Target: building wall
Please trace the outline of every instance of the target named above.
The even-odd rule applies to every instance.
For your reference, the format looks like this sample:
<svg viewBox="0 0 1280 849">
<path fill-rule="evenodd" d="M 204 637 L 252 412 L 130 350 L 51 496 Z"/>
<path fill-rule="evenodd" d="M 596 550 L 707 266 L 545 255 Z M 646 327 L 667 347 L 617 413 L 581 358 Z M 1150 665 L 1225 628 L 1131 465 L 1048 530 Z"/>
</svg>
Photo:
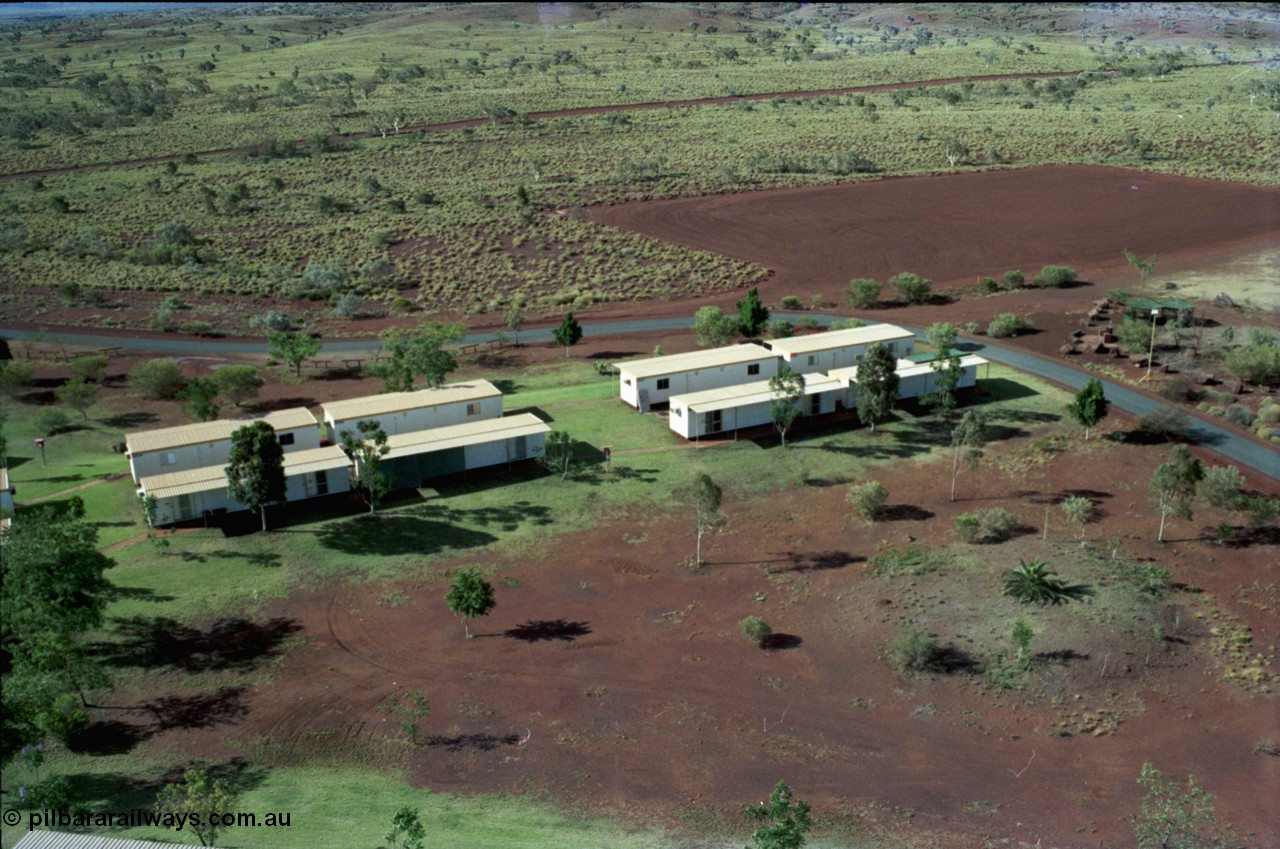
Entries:
<svg viewBox="0 0 1280 849">
<path fill-rule="evenodd" d="M 525 437 L 522 454 L 516 438 L 498 438 L 489 442 L 395 458 L 382 461 L 382 470 L 389 476 L 392 489 L 417 488 L 428 479 L 461 473 L 465 471 L 533 459 L 541 455 L 545 449 L 545 432 Z"/>
<path fill-rule="evenodd" d="M 202 518 L 206 511 L 210 513 L 220 510 L 235 512 L 246 510 L 246 506 L 230 497 L 226 487 L 217 487 L 206 491 L 189 494 L 185 500 L 180 496 L 156 499 L 156 525 L 164 525 L 182 521 Z M 342 493 L 350 490 L 350 471 L 345 468 L 329 469 L 325 474 L 327 486 L 327 492 L 320 492 L 317 483 L 317 472 L 286 476 L 286 501 L 293 502 L 328 494 Z"/>
<path fill-rule="evenodd" d="M 338 420 L 326 418 L 329 438 L 335 444 L 341 444 L 340 433 L 344 430 L 355 430 L 361 421 L 377 421 L 388 436 L 501 417 L 503 413 L 503 398 L 499 395 L 477 400 L 419 408 L 381 415 Z M 468 413 L 469 407 L 474 407 L 474 412 Z"/>
<path fill-rule="evenodd" d="M 769 357 L 756 362 L 714 367 L 662 376 L 639 379 L 633 377 L 622 369 L 620 377 L 620 394 L 624 401 L 635 407 L 639 408 L 639 392 L 647 391 L 650 404 L 664 403 L 672 396 L 769 379 L 779 372 L 781 357 Z M 750 374 L 748 370 L 750 365 L 759 365 L 758 373 Z M 659 385 L 662 381 L 667 381 L 663 387 Z"/>
<path fill-rule="evenodd" d="M 319 473 L 313 472 L 288 476 L 286 480 L 286 499 L 290 502 L 298 501 L 320 496 L 337 494 L 350 491 L 350 468 L 337 468 L 324 471 L 324 492 L 320 484 Z"/>
<path fill-rule="evenodd" d="M 794 370 L 803 374 L 819 372 L 825 373 L 832 369 L 853 367 L 857 365 L 871 343 L 867 343 L 798 354 L 788 360 L 788 365 Z M 905 358 L 914 351 L 914 337 L 908 337 L 881 343 L 886 345 L 896 358 Z"/>
<path fill-rule="evenodd" d="M 231 439 L 224 439 L 219 441 L 176 447 L 170 450 L 139 453 L 130 456 L 130 468 L 136 485 L 144 477 L 225 464 L 229 458 Z M 283 449 L 286 453 L 320 447 L 321 435 L 320 428 L 316 425 L 277 431 L 277 437 L 281 440 Z"/>
<path fill-rule="evenodd" d="M 729 433 L 740 429 L 772 425 L 771 400 L 721 410 L 721 427 L 718 434 Z M 673 405 L 669 413 L 669 427 L 688 440 L 709 435 L 707 414 L 690 411 L 687 407 Z M 815 396 L 818 400 L 817 416 L 836 412 L 837 401 L 843 401 L 844 389 L 834 389 L 806 397 L 799 402 L 803 416 L 813 415 L 812 400 Z"/>
</svg>

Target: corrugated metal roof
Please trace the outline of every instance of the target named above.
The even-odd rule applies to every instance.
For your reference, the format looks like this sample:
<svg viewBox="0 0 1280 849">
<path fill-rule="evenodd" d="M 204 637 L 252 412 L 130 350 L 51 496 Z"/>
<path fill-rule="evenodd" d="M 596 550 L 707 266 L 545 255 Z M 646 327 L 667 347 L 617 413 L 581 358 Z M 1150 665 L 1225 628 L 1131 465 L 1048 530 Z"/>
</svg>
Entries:
<svg viewBox="0 0 1280 849">
<path fill-rule="evenodd" d="M 481 399 L 501 395 L 501 391 L 487 380 L 477 380 L 409 392 L 389 393 L 333 402 L 322 405 L 322 413 L 325 420 L 342 421 L 368 418 L 407 410 L 426 408 Z"/>
<path fill-rule="evenodd" d="M 390 450 L 384 459 L 411 456 L 548 432 L 552 429 L 534 414 L 523 413 L 504 417 L 395 435 L 388 437 L 388 446 Z"/>
<path fill-rule="evenodd" d="M 790 356 L 859 345 L 869 345 L 876 342 L 884 342 L 913 337 L 912 333 L 900 327 L 887 324 L 880 324 L 863 327 L 847 329 L 772 340 L 768 343 L 773 350 Z"/>
<path fill-rule="evenodd" d="M 237 420 L 220 420 L 138 432 L 126 435 L 127 450 L 132 455 L 154 452 L 189 445 L 216 442 L 228 439 L 235 430 L 257 419 L 241 419 Z M 273 412 L 261 417 L 277 431 L 286 431 L 317 426 L 316 418 L 307 410 L 301 407 Z"/>
<path fill-rule="evenodd" d="M 774 401 L 774 397 L 769 385 L 769 381 L 759 381 L 750 383 L 701 391 L 673 397 L 669 400 L 672 406 L 682 406 L 694 412 L 706 412 Z M 805 375 L 805 395 L 811 395 L 843 389 L 845 384 L 834 378 L 819 373 Z"/>
<path fill-rule="evenodd" d="M 224 464 L 144 477 L 140 480 L 139 489 L 146 494 L 161 498 L 171 498 L 181 495 L 225 489 L 227 484 Z M 286 478 L 301 474 L 350 466 L 352 462 L 338 445 L 318 448 L 288 453 L 282 458 Z"/>
<path fill-rule="evenodd" d="M 699 351 L 614 363 L 615 367 L 634 378 L 640 379 L 703 369 L 765 360 L 775 357 L 774 353 L 755 343 L 748 343 Z"/>
<path fill-rule="evenodd" d="M 922 375 L 933 371 L 932 363 L 917 363 L 904 359 L 898 359 L 896 367 L 896 374 L 901 378 Z M 830 370 L 829 374 L 846 385 L 851 382 L 857 383 L 857 366 Z M 989 362 L 979 355 L 967 355 L 960 358 L 960 364 L 962 368 L 976 367 Z"/>
<path fill-rule="evenodd" d="M 14 849 L 170 849 L 174 844 L 143 840 L 116 838 L 98 835 L 66 833 L 42 830 L 34 830 L 28 832 L 14 845 Z"/>
</svg>

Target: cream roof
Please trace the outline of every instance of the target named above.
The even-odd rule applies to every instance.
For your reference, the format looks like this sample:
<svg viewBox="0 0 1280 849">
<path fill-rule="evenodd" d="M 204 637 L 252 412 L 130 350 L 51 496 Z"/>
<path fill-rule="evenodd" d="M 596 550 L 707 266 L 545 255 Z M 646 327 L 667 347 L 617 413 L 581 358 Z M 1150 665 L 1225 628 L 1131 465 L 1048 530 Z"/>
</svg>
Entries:
<svg viewBox="0 0 1280 849">
<path fill-rule="evenodd" d="M 524 413 L 502 417 L 395 435 L 388 437 L 388 446 L 390 450 L 383 459 L 411 456 L 548 432 L 552 429 L 534 414 Z"/>
<path fill-rule="evenodd" d="M 755 343 L 742 344 L 673 355 L 614 363 L 619 370 L 638 379 L 686 372 L 709 368 L 766 360 L 775 357 L 774 353 Z"/>
<path fill-rule="evenodd" d="M 916 376 L 932 372 L 931 363 L 916 363 L 909 360 L 899 359 L 896 366 L 896 373 L 900 378 Z M 857 366 L 845 368 L 829 370 L 829 375 L 845 384 L 857 382 Z M 988 363 L 986 359 L 977 355 L 965 355 L 960 358 L 960 364 L 962 368 L 975 368 L 980 365 Z"/>
<path fill-rule="evenodd" d="M 227 488 L 225 465 L 213 465 L 182 471 L 143 477 L 138 485 L 141 492 L 159 498 L 171 498 L 181 495 Z M 283 464 L 286 477 L 350 466 L 351 461 L 339 446 L 327 446 L 283 454 Z"/>
<path fill-rule="evenodd" d="M 216 442 L 229 439 L 236 429 L 250 423 L 256 419 L 218 420 L 174 427 L 137 432 L 126 435 L 126 446 L 131 455 L 142 454 L 190 445 Z M 273 412 L 261 417 L 278 432 L 318 426 L 316 420 L 307 409 L 299 407 Z"/>
<path fill-rule="evenodd" d="M 476 400 L 489 397 L 501 396 L 501 391 L 487 380 L 479 379 L 471 381 L 407 392 L 390 393 L 332 402 L 322 405 L 322 414 L 326 421 L 346 421 L 356 419 L 366 419 L 386 414 Z"/>
<path fill-rule="evenodd" d="M 775 400 L 768 381 L 758 381 L 739 385 L 712 389 L 672 397 L 669 402 L 673 406 L 683 406 L 694 412 L 706 412 L 761 403 L 768 403 Z M 844 384 L 836 379 L 819 373 L 805 374 L 805 395 L 812 395 L 844 388 Z"/>
<path fill-rule="evenodd" d="M 859 345 L 869 345 L 876 342 L 885 342 L 915 336 L 911 332 L 897 326 L 886 324 L 878 324 L 869 326 L 771 340 L 767 343 L 774 351 L 784 354 L 789 358 L 796 355 Z"/>
</svg>

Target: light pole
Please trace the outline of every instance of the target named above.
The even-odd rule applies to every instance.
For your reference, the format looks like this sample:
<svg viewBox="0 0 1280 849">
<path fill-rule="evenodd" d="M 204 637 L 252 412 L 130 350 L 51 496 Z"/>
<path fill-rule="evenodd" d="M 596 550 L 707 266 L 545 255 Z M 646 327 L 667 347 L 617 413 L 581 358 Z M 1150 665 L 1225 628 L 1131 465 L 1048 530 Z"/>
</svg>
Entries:
<svg viewBox="0 0 1280 849">
<path fill-rule="evenodd" d="M 1148 359 L 1148 364 L 1146 373 L 1140 382 L 1149 379 L 1151 374 L 1153 362 L 1155 340 L 1156 336 L 1156 321 L 1160 311 L 1159 309 L 1151 309 L 1152 318 L 1151 331 L 1151 338 Z"/>
<path fill-rule="evenodd" d="M 47 467 L 47 464 L 45 452 L 45 438 L 36 438 L 34 441 L 40 451 L 42 460 L 42 467 Z"/>
</svg>

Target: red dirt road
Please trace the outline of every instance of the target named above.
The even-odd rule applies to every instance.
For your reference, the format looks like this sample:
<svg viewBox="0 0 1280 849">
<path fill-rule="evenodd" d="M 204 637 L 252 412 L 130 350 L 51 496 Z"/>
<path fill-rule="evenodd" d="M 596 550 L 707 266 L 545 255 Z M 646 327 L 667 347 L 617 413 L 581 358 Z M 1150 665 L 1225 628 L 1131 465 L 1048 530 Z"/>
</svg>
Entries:
<svg viewBox="0 0 1280 849">
<path fill-rule="evenodd" d="M 1123 249 L 1159 256 L 1161 270 L 1202 261 L 1207 254 L 1224 256 L 1280 242 L 1280 190 L 1095 166 L 1046 166 L 1023 169 L 922 177 L 892 178 L 826 187 L 787 189 L 635 203 L 595 208 L 591 217 L 600 223 L 767 266 L 777 272 L 769 287 L 779 295 L 823 293 L 838 301 L 841 288 L 853 277 L 887 278 L 906 269 L 934 280 L 940 288 L 974 284 L 978 277 L 1020 267 L 1030 278 L 1044 264 L 1070 265 L 1086 279 L 1124 267 Z"/>
</svg>

